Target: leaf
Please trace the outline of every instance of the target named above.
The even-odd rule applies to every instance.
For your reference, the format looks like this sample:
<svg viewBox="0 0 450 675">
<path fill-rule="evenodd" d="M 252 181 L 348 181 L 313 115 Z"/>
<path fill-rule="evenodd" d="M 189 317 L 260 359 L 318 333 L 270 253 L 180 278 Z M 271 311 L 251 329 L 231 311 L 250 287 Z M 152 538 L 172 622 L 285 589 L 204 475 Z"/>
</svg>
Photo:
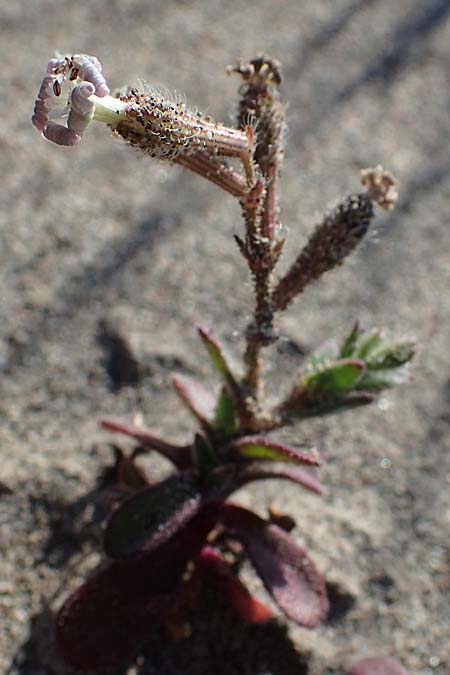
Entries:
<svg viewBox="0 0 450 675">
<path fill-rule="evenodd" d="M 328 604 L 323 580 L 315 565 L 304 548 L 294 541 L 290 535 L 277 526 L 268 523 L 250 511 L 230 504 L 225 504 L 222 511 L 222 520 L 227 529 L 243 543 L 254 566 L 264 583 L 265 587 L 285 614 L 297 624 L 311 628 L 320 624 L 326 616 Z"/>
<path fill-rule="evenodd" d="M 203 576 L 208 575 L 214 583 L 215 587 L 219 587 L 226 596 L 230 604 L 240 619 L 249 623 L 258 625 L 263 624 L 274 618 L 273 612 L 261 602 L 252 596 L 248 590 L 244 585 L 233 573 L 225 558 L 214 548 L 207 546 L 201 550 L 196 559 L 196 565 L 201 571 Z"/>
<path fill-rule="evenodd" d="M 379 347 L 382 343 L 382 335 L 380 329 L 375 328 L 362 335 L 358 341 L 354 354 L 356 358 L 366 361 L 372 352 Z"/>
<path fill-rule="evenodd" d="M 216 340 L 206 328 L 202 326 L 198 326 L 197 329 L 200 336 L 214 366 L 221 376 L 227 379 L 229 378 L 234 381 L 234 377 L 228 364 L 225 356 L 219 344 Z"/>
<path fill-rule="evenodd" d="M 238 423 L 234 404 L 233 400 L 226 387 L 222 387 L 217 403 L 214 421 L 214 427 L 222 432 L 227 437 L 231 437 L 237 431 Z"/>
<path fill-rule="evenodd" d="M 280 463 L 275 463 L 269 466 L 266 464 L 256 462 L 245 467 L 238 475 L 236 480 L 239 486 L 255 481 L 271 479 L 284 479 L 298 484 L 314 493 L 321 495 L 325 494 L 325 489 L 319 480 L 317 468 L 313 467 L 302 468 L 290 464 Z"/>
<path fill-rule="evenodd" d="M 322 395 L 335 395 L 350 391 L 353 389 L 363 373 L 365 366 L 363 362 L 355 359 L 341 359 L 322 367 L 311 374 L 305 376 L 302 382 L 302 387 L 305 391 Z"/>
<path fill-rule="evenodd" d="M 102 673 L 119 666 L 134 656 L 140 644 L 149 637 L 153 628 L 180 607 L 186 600 L 187 585 L 179 583 L 188 563 L 204 545 L 208 533 L 216 522 L 209 513 L 202 512 L 163 547 L 139 560 L 123 562 L 110 562 L 103 565 L 92 574 L 88 580 L 66 599 L 55 620 L 55 636 L 58 647 L 65 660 L 74 668 L 86 671 L 98 671 Z"/>
<path fill-rule="evenodd" d="M 207 476 L 212 469 L 218 464 L 217 456 L 213 448 L 206 438 L 200 434 L 196 434 L 196 435 L 193 447 L 194 451 L 194 463 L 199 472 L 202 477 Z"/>
<path fill-rule="evenodd" d="M 190 446 L 182 446 L 170 444 L 156 436 L 151 430 L 145 427 L 137 425 L 127 420 L 123 420 L 116 418 L 102 418 L 99 421 L 101 427 L 106 430 L 123 434 L 134 439 L 144 447 L 154 449 L 168 459 L 180 469 L 188 468 L 190 464 L 190 454 L 189 452 Z"/>
<path fill-rule="evenodd" d="M 355 350 L 357 341 L 361 333 L 358 322 L 355 322 L 350 333 L 348 335 L 344 340 L 341 346 L 340 351 L 340 358 L 349 358 L 355 355 Z"/>
<path fill-rule="evenodd" d="M 346 671 L 347 675 L 408 675 L 408 673 L 402 665 L 397 661 L 388 657 L 374 657 L 363 659 L 354 664 Z"/>
<path fill-rule="evenodd" d="M 192 414 L 199 421 L 202 426 L 210 427 L 213 421 L 216 402 L 212 394 L 204 387 L 202 383 L 192 378 L 177 375 L 172 378 L 173 385 L 181 400 Z"/>
<path fill-rule="evenodd" d="M 375 350 L 370 354 L 366 361 L 369 368 L 375 370 L 391 369 L 398 368 L 406 364 L 413 358 L 415 350 L 415 341 L 406 339 L 388 343 L 383 343 Z"/>
<path fill-rule="evenodd" d="M 324 459 L 321 453 L 315 448 L 308 452 L 280 443 L 275 442 L 265 437 L 255 436 L 248 436 L 240 439 L 234 442 L 230 445 L 230 449 L 242 457 L 249 459 L 290 462 L 315 466 L 323 465 Z"/>
<path fill-rule="evenodd" d="M 390 370 L 370 370 L 364 374 L 360 381 L 357 384 L 356 389 L 365 392 L 375 392 L 407 382 L 410 377 L 410 371 L 404 368 Z"/>
<path fill-rule="evenodd" d="M 199 512 L 201 505 L 201 497 L 197 480 L 193 474 L 188 472 L 173 476 L 162 482 L 136 493 L 120 505 L 110 518 L 104 533 L 104 550 L 109 557 L 119 559 L 126 559 L 155 549 L 165 543 L 182 527 Z"/>
</svg>

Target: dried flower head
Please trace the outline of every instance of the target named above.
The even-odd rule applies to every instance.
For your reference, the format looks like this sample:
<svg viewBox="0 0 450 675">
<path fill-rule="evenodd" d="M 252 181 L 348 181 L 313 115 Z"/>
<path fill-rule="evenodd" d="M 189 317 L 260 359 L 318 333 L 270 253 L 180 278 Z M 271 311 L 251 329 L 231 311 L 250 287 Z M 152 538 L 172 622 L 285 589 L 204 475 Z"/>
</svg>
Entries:
<svg viewBox="0 0 450 675">
<path fill-rule="evenodd" d="M 362 185 L 367 188 L 367 192 L 370 198 L 380 206 L 386 210 L 390 210 L 394 208 L 398 199 L 398 195 L 396 181 L 393 175 L 388 171 L 384 170 L 380 164 L 373 168 L 363 169 L 360 173 Z"/>
</svg>

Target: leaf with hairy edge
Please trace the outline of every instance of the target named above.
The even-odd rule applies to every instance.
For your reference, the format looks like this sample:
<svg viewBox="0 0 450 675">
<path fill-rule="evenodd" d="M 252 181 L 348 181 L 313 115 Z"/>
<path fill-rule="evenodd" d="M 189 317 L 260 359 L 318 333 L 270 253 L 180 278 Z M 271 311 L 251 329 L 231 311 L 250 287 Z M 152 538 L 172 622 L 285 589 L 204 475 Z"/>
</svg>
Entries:
<svg viewBox="0 0 450 675">
<path fill-rule="evenodd" d="M 222 387 L 217 403 L 215 414 L 214 423 L 215 428 L 221 431 L 225 436 L 230 437 L 237 431 L 238 423 L 236 412 L 233 400 L 226 387 Z"/>
<path fill-rule="evenodd" d="M 237 475 L 236 482 L 239 487 L 253 481 L 273 479 L 284 479 L 298 484 L 316 494 L 323 495 L 326 490 L 319 480 L 317 468 L 313 467 L 302 468 L 292 465 L 284 463 L 275 463 L 269 466 L 263 463 L 255 463 L 244 467 Z"/>
<path fill-rule="evenodd" d="M 409 371 L 403 368 L 388 370 L 368 370 L 357 384 L 356 389 L 365 392 L 378 392 L 406 382 L 410 379 L 411 375 Z"/>
<path fill-rule="evenodd" d="M 326 616 L 328 605 L 324 583 L 315 565 L 304 548 L 294 541 L 290 535 L 277 526 L 268 523 L 250 511 L 230 504 L 224 504 L 221 519 L 227 529 L 243 543 L 252 562 L 268 591 L 283 612 L 291 619 L 300 625 L 311 628 L 320 624 Z"/>
<path fill-rule="evenodd" d="M 379 347 L 382 343 L 382 335 L 380 329 L 374 328 L 362 334 L 356 346 L 354 354 L 355 357 L 362 360 L 367 361 L 371 353 Z"/>
<path fill-rule="evenodd" d="M 230 449 L 242 457 L 255 460 L 280 461 L 317 466 L 321 466 L 324 462 L 323 456 L 315 447 L 310 451 L 303 451 L 291 446 L 275 442 L 268 438 L 257 436 L 246 436 L 234 442 L 230 445 Z"/>
<path fill-rule="evenodd" d="M 104 550 L 109 557 L 117 559 L 125 559 L 149 552 L 164 544 L 182 527 L 199 512 L 201 505 L 201 495 L 196 477 L 191 472 L 172 476 L 162 482 L 136 493 L 119 506 L 110 518 L 104 533 Z"/>
<path fill-rule="evenodd" d="M 234 380 L 234 376 L 232 374 L 222 350 L 219 344 L 207 329 L 202 326 L 198 326 L 197 329 L 199 334 L 215 368 L 216 368 L 220 375 L 226 379 Z"/>
<path fill-rule="evenodd" d="M 322 395 L 336 395 L 353 390 L 365 369 L 365 365 L 363 361 L 352 359 L 343 359 L 331 363 L 303 377 L 301 385 L 302 389 L 308 393 Z"/>
<path fill-rule="evenodd" d="M 180 469 L 188 468 L 190 465 L 190 446 L 181 446 L 173 445 L 164 441 L 158 437 L 150 430 L 144 427 L 137 425 L 130 421 L 113 418 L 102 418 L 99 422 L 101 427 L 106 430 L 123 434 L 134 439 L 145 448 L 150 448 L 157 451 L 169 460 Z"/>
<path fill-rule="evenodd" d="M 397 661 L 388 657 L 373 657 L 369 658 L 363 659 L 354 664 L 346 671 L 347 675 L 408 675 L 408 671 Z"/>
<path fill-rule="evenodd" d="M 257 599 L 252 596 L 248 590 L 239 579 L 235 576 L 226 560 L 217 549 L 207 546 L 201 550 L 196 559 L 196 567 L 201 573 L 203 578 L 206 574 L 225 594 L 229 603 L 236 613 L 242 620 L 252 624 L 263 624 L 274 618 L 273 612 L 265 605 Z"/>
<path fill-rule="evenodd" d="M 140 644 L 149 637 L 153 628 L 175 611 L 185 602 L 189 583 L 181 585 L 180 581 L 188 562 L 199 552 L 216 521 L 211 513 L 203 512 L 187 524 L 174 538 L 151 554 L 134 561 L 106 563 L 94 572 L 88 580 L 66 599 L 55 620 L 55 636 L 58 647 L 65 660 L 73 668 L 104 673 L 119 666 L 134 656 Z"/>
<path fill-rule="evenodd" d="M 192 378 L 177 375 L 172 378 L 173 385 L 179 397 L 189 410 L 202 426 L 211 427 L 213 423 L 216 402 L 214 396 L 204 387 L 202 383 Z"/>
<path fill-rule="evenodd" d="M 390 343 L 386 342 L 381 344 L 376 350 L 374 350 L 366 360 L 367 365 L 369 369 L 374 370 L 394 369 L 399 368 L 407 363 L 413 358 L 415 350 L 415 342 L 412 340 L 405 339 Z"/>
</svg>

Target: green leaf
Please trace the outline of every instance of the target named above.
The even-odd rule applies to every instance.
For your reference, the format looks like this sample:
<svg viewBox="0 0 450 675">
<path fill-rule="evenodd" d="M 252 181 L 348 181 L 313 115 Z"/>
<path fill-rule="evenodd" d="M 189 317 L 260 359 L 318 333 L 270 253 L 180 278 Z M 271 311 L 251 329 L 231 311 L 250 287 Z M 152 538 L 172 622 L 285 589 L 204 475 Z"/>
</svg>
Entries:
<svg viewBox="0 0 450 675">
<path fill-rule="evenodd" d="M 366 361 L 368 368 L 372 370 L 379 370 L 399 368 L 407 363 L 413 358 L 415 351 L 415 342 L 412 340 L 404 339 L 396 342 L 386 343 L 382 344 L 370 354 Z"/>
<path fill-rule="evenodd" d="M 193 447 L 195 465 L 202 477 L 206 476 L 218 463 L 217 456 L 212 446 L 204 436 L 200 434 L 196 434 L 196 435 Z"/>
<path fill-rule="evenodd" d="M 149 553 L 165 543 L 192 518 L 198 513 L 201 507 L 201 495 L 196 477 L 192 474 L 187 472 L 183 474 L 177 474 L 162 482 L 136 493 L 121 505 L 112 515 L 109 521 L 104 534 L 104 548 L 107 555 L 112 558 L 123 559 L 134 557 L 144 552 Z"/>
<path fill-rule="evenodd" d="M 355 350 L 357 341 L 361 334 L 358 322 L 355 322 L 350 333 L 348 335 L 344 340 L 341 346 L 340 351 L 340 358 L 349 358 L 355 355 Z"/>
<path fill-rule="evenodd" d="M 302 389 L 308 392 L 326 395 L 334 395 L 344 393 L 354 389 L 364 370 L 365 366 L 362 361 L 353 359 L 343 359 L 329 364 L 310 374 L 305 376 L 302 382 Z"/>
<path fill-rule="evenodd" d="M 275 442 L 268 438 L 257 436 L 248 436 L 240 439 L 232 443 L 230 448 L 240 456 L 252 460 L 263 460 L 288 462 L 316 466 L 320 466 L 324 460 L 320 452 L 315 448 L 310 451 L 306 451 L 281 443 Z"/>
<path fill-rule="evenodd" d="M 238 425 L 238 421 L 233 400 L 226 387 L 222 387 L 217 403 L 215 414 L 214 423 L 215 428 L 223 432 L 226 437 L 231 437 L 237 431 Z"/>
<path fill-rule="evenodd" d="M 354 355 L 357 358 L 365 361 L 374 350 L 378 348 L 382 345 L 382 335 L 379 329 L 375 328 L 362 335 L 362 336 L 358 342 Z"/>
<path fill-rule="evenodd" d="M 234 379 L 223 352 L 220 346 L 207 329 L 201 326 L 198 326 L 197 330 L 208 353 L 214 366 L 222 377 L 226 378 L 226 379 L 230 377 Z"/>
<path fill-rule="evenodd" d="M 369 370 L 362 376 L 361 380 L 357 383 L 356 388 L 359 391 L 376 392 L 407 382 L 410 377 L 409 371 L 403 367 L 398 369 L 388 370 L 390 369 L 378 370 Z"/>
</svg>

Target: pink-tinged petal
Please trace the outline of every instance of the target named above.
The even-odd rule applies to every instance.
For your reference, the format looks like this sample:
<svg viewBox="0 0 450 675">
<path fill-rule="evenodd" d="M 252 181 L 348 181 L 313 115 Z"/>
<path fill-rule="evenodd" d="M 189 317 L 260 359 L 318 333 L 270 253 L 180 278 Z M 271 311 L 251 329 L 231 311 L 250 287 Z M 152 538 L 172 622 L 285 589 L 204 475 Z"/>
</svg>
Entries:
<svg viewBox="0 0 450 675">
<path fill-rule="evenodd" d="M 44 137 L 56 144 L 64 146 L 74 146 L 79 144 L 81 138 L 78 134 L 64 126 L 54 122 L 49 122 L 43 132 Z"/>
<path fill-rule="evenodd" d="M 209 546 L 203 548 L 196 559 L 196 566 L 201 572 L 203 576 L 210 577 L 216 587 L 217 584 L 226 596 L 231 606 L 239 617 L 244 621 L 253 624 L 264 624 L 274 618 L 273 612 L 265 605 L 257 599 L 252 596 L 248 590 L 236 576 L 234 575 L 224 557 L 215 549 Z"/>
<path fill-rule="evenodd" d="M 128 562 L 111 562 L 101 567 L 65 601 L 56 618 L 55 625 L 56 642 L 63 657 L 73 668 L 104 673 L 119 666 L 134 656 L 140 644 L 150 635 L 153 628 L 179 608 L 185 601 L 189 583 L 179 585 L 187 564 L 203 546 L 209 532 L 216 522 L 208 515 L 202 514 L 187 525 L 174 539 L 154 553 L 138 561 Z"/>
<path fill-rule="evenodd" d="M 48 74 L 52 74 L 54 72 L 55 68 L 61 65 L 64 61 L 64 59 L 53 58 L 48 61 L 47 68 L 47 72 Z"/>
<path fill-rule="evenodd" d="M 300 625 L 311 628 L 320 624 L 327 614 L 328 606 L 324 582 L 314 563 L 304 548 L 293 540 L 290 535 L 277 526 L 269 523 L 250 511 L 230 504 L 225 504 L 222 511 L 221 519 L 227 529 L 242 542 L 255 568 L 263 581 L 266 588 L 280 608 L 288 617 Z"/>
<path fill-rule="evenodd" d="M 53 97 L 53 86 L 55 79 L 52 75 L 44 77 L 38 92 L 37 98 L 43 100 L 49 99 L 49 98 Z"/>
<path fill-rule="evenodd" d="M 32 117 L 32 124 L 41 132 L 43 132 L 48 122 L 48 111 L 43 100 L 37 99 L 35 103 L 34 109 L 34 113 Z"/>
<path fill-rule="evenodd" d="M 300 468 L 300 467 L 284 463 L 276 463 L 268 465 L 264 463 L 257 463 L 244 467 L 237 477 L 236 482 L 240 486 L 254 481 L 272 479 L 284 479 L 298 484 L 314 493 L 321 495 L 325 494 L 325 489 L 320 481 L 317 468 L 313 467 Z"/>
<path fill-rule="evenodd" d="M 314 466 L 321 466 L 324 462 L 324 456 L 315 448 L 309 451 L 301 450 L 297 448 L 273 441 L 268 438 L 260 436 L 246 436 L 232 443 L 229 447 L 237 454 L 248 459 L 275 461 L 279 462 L 283 461 L 309 465 Z"/>
<path fill-rule="evenodd" d="M 95 87 L 92 83 L 88 82 L 84 82 L 73 89 L 71 96 L 72 106 L 78 113 L 82 114 L 86 114 L 90 112 L 95 106 L 95 104 L 87 100 L 89 96 L 95 93 Z"/>
<path fill-rule="evenodd" d="M 77 55 L 73 58 L 79 70 L 79 78 L 92 83 L 95 87 L 95 92 L 100 98 L 110 94 L 110 90 L 106 83 L 106 81 L 101 71 L 101 66 L 96 58 L 85 55 Z"/>
<path fill-rule="evenodd" d="M 198 421 L 204 426 L 210 427 L 213 423 L 216 404 L 216 400 L 212 394 L 204 387 L 202 383 L 192 378 L 179 375 L 175 375 L 172 380 L 173 385 L 179 397 Z"/>
<path fill-rule="evenodd" d="M 176 466 L 180 469 L 188 468 L 191 464 L 190 445 L 186 446 L 181 446 L 169 444 L 158 437 L 149 429 L 135 424 L 126 420 L 105 418 L 100 420 L 101 427 L 109 431 L 120 433 L 132 438 L 145 448 L 150 448 L 157 451 L 172 462 Z"/>
<path fill-rule="evenodd" d="M 144 555 L 167 543 L 181 529 L 201 511 L 202 499 L 196 476 L 189 472 L 168 477 L 166 480 L 137 492 L 119 506 L 110 517 L 104 533 L 104 550 L 109 557 L 122 560 Z"/>
<path fill-rule="evenodd" d="M 409 675 L 408 671 L 397 661 L 389 657 L 374 657 L 363 659 L 357 662 L 347 669 L 347 675 Z"/>
</svg>

